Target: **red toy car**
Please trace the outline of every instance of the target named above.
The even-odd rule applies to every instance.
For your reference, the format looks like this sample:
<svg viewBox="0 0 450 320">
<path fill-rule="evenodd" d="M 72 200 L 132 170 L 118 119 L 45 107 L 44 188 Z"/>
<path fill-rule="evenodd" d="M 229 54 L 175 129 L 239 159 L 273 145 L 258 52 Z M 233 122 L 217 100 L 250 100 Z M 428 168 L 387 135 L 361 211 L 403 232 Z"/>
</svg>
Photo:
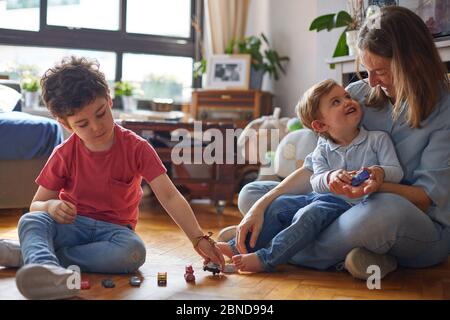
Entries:
<svg viewBox="0 0 450 320">
<path fill-rule="evenodd" d="M 192 265 L 187 265 L 185 268 L 185 272 L 184 277 L 187 283 L 188 282 L 195 282 L 194 269 L 193 271 Z"/>
</svg>

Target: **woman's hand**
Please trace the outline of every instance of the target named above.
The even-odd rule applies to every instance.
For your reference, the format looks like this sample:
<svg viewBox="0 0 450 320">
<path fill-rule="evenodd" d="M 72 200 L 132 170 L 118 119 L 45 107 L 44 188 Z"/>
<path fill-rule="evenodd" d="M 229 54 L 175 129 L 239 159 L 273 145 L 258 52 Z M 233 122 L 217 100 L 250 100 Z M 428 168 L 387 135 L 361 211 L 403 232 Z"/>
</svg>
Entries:
<svg viewBox="0 0 450 320">
<path fill-rule="evenodd" d="M 264 210 L 260 210 L 258 206 L 253 206 L 249 211 L 244 217 L 239 225 L 238 225 L 236 233 L 236 247 L 238 251 L 242 254 L 247 253 L 247 249 L 245 243 L 248 233 L 251 232 L 250 244 L 251 248 L 255 246 L 260 232 L 262 228 L 264 220 Z"/>
<path fill-rule="evenodd" d="M 58 223 L 63 224 L 70 224 L 74 222 L 77 214 L 76 211 L 76 206 L 69 202 L 61 200 L 48 200 L 48 212 L 51 217 Z"/>
<path fill-rule="evenodd" d="M 221 270 L 224 270 L 225 262 L 223 255 L 219 248 L 212 242 L 204 238 L 199 241 L 197 247 L 196 245 L 195 249 L 200 256 L 204 259 L 204 265 L 205 265 L 210 262 L 212 262 L 216 264 L 221 266 Z"/>
</svg>

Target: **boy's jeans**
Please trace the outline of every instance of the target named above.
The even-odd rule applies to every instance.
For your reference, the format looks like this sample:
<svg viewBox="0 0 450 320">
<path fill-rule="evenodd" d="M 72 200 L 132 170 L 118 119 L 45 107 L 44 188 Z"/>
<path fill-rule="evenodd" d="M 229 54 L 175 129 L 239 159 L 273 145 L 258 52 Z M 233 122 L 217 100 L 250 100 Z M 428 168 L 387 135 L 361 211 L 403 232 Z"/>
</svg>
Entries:
<svg viewBox="0 0 450 320">
<path fill-rule="evenodd" d="M 145 245 L 135 232 L 126 227 L 78 215 L 72 224 L 60 224 L 55 221 L 45 212 L 31 212 L 21 217 L 18 225 L 21 248 L 24 264 L 34 263 L 55 265 L 65 267 L 76 264 L 84 272 L 113 273 L 128 273 L 136 271 L 145 261 L 146 253 Z"/>
<path fill-rule="evenodd" d="M 344 212 L 351 208 L 351 205 L 342 199 L 329 193 L 325 194 L 319 194 L 313 192 L 307 195 L 282 195 L 272 202 L 265 212 L 263 226 L 254 248 L 249 246 L 250 233 L 247 237 L 246 242 L 247 252 L 256 252 L 266 272 L 267 271 L 273 271 L 277 265 L 287 263 L 290 259 L 294 255 L 309 244 L 313 242 L 319 233 Z M 229 244 L 235 253 L 235 239 L 232 239 Z M 270 246 L 267 245 L 271 242 Z"/>
</svg>

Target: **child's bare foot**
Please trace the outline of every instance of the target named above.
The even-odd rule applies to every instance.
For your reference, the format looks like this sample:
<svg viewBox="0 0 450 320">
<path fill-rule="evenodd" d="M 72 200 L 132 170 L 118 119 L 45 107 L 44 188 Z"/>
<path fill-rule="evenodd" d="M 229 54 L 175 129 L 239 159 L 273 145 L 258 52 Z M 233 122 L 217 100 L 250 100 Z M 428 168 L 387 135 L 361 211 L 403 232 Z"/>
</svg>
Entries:
<svg viewBox="0 0 450 320">
<path fill-rule="evenodd" d="M 251 254 L 246 254 L 236 255 L 232 257 L 233 262 L 240 271 L 249 272 L 260 272 L 264 271 L 263 266 L 259 258 L 256 253 L 249 253 Z"/>
<path fill-rule="evenodd" d="M 232 250 L 230 246 L 227 242 L 217 242 L 216 244 L 219 248 L 223 255 L 227 256 L 230 260 L 232 258 L 233 254 Z"/>
</svg>

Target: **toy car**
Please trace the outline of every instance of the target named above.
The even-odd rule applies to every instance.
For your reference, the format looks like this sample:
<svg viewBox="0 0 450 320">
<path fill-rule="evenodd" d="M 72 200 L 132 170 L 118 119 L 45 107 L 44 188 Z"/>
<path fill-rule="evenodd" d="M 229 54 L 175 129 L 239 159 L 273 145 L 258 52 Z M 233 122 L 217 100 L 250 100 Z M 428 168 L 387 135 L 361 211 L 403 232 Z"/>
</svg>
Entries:
<svg viewBox="0 0 450 320">
<path fill-rule="evenodd" d="M 185 272 L 184 277 L 187 283 L 188 282 L 195 282 L 194 269 L 193 271 L 192 265 L 187 265 L 185 268 Z"/>
<path fill-rule="evenodd" d="M 141 280 L 140 278 L 136 276 L 132 276 L 129 281 L 130 285 L 135 287 L 139 287 L 141 284 Z"/>
<path fill-rule="evenodd" d="M 204 265 L 203 269 L 204 271 L 208 271 L 212 272 L 214 276 L 220 273 L 220 270 L 219 265 L 215 264 L 216 263 L 209 262 L 208 264 Z"/>
<path fill-rule="evenodd" d="M 81 290 L 86 290 L 90 289 L 90 284 L 89 280 L 85 279 L 82 279 L 81 282 L 81 287 L 80 285 Z"/>
<path fill-rule="evenodd" d="M 167 272 L 158 272 L 157 276 L 157 280 L 158 286 L 166 286 L 167 284 Z"/>
<path fill-rule="evenodd" d="M 102 282 L 102 286 L 105 288 L 114 288 L 115 286 L 115 284 L 113 280 L 111 279 L 103 279 Z"/>
<path fill-rule="evenodd" d="M 370 177 L 370 172 L 366 169 L 361 169 L 363 170 L 359 170 L 352 179 L 352 183 L 351 181 L 352 186 L 358 186 Z"/>
</svg>

